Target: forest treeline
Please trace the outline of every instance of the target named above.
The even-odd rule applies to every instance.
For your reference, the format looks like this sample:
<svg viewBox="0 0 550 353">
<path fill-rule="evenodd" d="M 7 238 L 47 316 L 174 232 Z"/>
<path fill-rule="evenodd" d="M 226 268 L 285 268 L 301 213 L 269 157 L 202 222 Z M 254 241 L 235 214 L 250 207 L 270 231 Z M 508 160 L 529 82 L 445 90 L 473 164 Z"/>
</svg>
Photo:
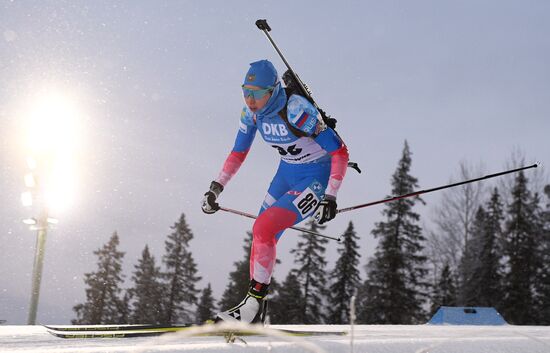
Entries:
<svg viewBox="0 0 550 353">
<path fill-rule="evenodd" d="M 301 234 L 296 248 L 292 250 L 294 265 L 285 277 L 272 279 L 269 309 L 270 322 L 276 324 L 348 324 L 351 297 L 356 296 L 357 324 L 424 324 L 439 306 L 494 306 L 510 324 L 550 325 L 550 186 L 523 171 L 488 186 L 483 183 L 469 184 L 446 191 L 438 204 L 434 206 L 435 219 L 428 228 L 415 209 L 424 202 L 419 196 L 386 203 L 371 233 L 378 241 L 374 254 L 361 266 L 361 250 L 358 245 L 359 237 L 351 220 L 341 234 L 343 241 L 338 245 L 338 257 L 330 267 L 325 255 L 328 239 Z M 183 213 L 172 228 L 164 243 L 164 254 L 160 260 L 155 258 L 146 244 L 128 280 L 122 270 L 124 252 L 119 249 L 119 235 L 115 232 L 104 246 L 94 252 L 97 257 L 97 270 L 84 274 L 86 301 L 73 307 L 76 315 L 73 324 L 163 323 L 201 323 L 213 318 L 219 308 L 226 309 L 238 303 L 246 294 L 249 277 L 248 258 L 252 240 L 251 234 L 247 233 L 244 239 L 242 257 L 234 265 L 221 298 L 214 298 L 210 282 L 201 288 L 202 277 L 192 254 L 193 234 Z M 411 174 L 412 154 L 406 141 L 391 181 L 391 196 L 406 194 L 418 189 L 418 180 Z M 472 178 L 474 171 L 462 163 L 460 179 Z M 313 231 L 323 233 L 324 227 L 310 221 L 306 226 Z"/>
</svg>

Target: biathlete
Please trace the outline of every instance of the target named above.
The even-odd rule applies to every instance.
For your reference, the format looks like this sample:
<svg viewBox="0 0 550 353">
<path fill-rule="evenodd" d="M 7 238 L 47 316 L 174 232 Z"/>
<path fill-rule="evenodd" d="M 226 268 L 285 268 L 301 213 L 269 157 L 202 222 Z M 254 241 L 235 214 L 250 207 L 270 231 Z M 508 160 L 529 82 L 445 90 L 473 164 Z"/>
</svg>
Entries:
<svg viewBox="0 0 550 353">
<path fill-rule="evenodd" d="M 276 258 L 276 245 L 284 230 L 313 215 L 320 225 L 336 217 L 336 196 L 346 172 L 349 157 L 347 147 L 334 130 L 325 124 L 316 108 L 305 98 L 294 93 L 288 97 L 278 78 L 277 72 L 272 63 L 265 59 L 251 63 L 242 86 L 245 104 L 241 114 L 239 130 L 232 150 L 227 158 L 219 175 L 212 183 L 202 202 L 202 210 L 206 213 L 213 213 L 219 210 L 217 199 L 231 178 L 235 175 L 247 156 L 258 130 L 264 140 L 278 152 L 281 158 L 278 169 L 269 187 L 258 216 L 253 225 L 253 239 L 250 257 L 250 280 L 248 293 L 241 303 L 235 307 L 217 314 L 217 320 L 246 322 L 250 323 L 263 322 L 265 317 L 266 297 Z"/>
</svg>

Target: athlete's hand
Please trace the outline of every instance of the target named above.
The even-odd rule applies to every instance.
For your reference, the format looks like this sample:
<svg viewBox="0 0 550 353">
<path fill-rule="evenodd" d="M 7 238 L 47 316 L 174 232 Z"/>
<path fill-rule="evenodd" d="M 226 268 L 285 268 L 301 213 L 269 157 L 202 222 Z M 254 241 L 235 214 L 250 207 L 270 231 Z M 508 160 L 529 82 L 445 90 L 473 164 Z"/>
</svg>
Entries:
<svg viewBox="0 0 550 353">
<path fill-rule="evenodd" d="M 322 224 L 327 222 L 335 218 L 337 209 L 336 197 L 329 195 L 325 195 L 323 200 L 319 204 L 314 214 L 314 218 L 318 224 Z"/>
<path fill-rule="evenodd" d="M 219 205 L 216 201 L 218 196 L 223 190 L 223 185 L 215 181 L 212 181 L 209 191 L 205 193 L 203 199 L 201 208 L 204 213 L 210 214 L 214 213 L 220 209 Z"/>
</svg>

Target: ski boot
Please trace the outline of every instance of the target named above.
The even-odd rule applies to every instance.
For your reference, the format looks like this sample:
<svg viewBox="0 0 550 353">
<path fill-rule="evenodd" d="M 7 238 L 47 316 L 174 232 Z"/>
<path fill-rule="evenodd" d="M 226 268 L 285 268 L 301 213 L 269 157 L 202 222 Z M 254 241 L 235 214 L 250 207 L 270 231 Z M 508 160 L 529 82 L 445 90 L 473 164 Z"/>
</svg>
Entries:
<svg viewBox="0 0 550 353">
<path fill-rule="evenodd" d="M 218 322 L 222 321 L 231 322 L 256 323 L 264 323 L 267 312 L 267 300 L 266 298 L 269 285 L 260 283 L 252 279 L 249 286 L 249 290 L 245 298 L 235 307 L 223 312 L 218 313 L 215 321 Z"/>
</svg>

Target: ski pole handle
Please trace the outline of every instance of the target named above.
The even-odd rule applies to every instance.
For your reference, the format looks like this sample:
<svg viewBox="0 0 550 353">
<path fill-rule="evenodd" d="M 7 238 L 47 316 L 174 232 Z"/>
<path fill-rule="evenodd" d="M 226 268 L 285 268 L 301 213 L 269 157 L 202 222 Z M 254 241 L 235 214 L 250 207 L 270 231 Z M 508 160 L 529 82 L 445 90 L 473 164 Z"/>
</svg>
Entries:
<svg viewBox="0 0 550 353">
<path fill-rule="evenodd" d="M 260 30 L 271 31 L 271 29 L 269 25 L 268 24 L 266 19 L 259 19 L 256 21 L 256 25 Z"/>
</svg>

